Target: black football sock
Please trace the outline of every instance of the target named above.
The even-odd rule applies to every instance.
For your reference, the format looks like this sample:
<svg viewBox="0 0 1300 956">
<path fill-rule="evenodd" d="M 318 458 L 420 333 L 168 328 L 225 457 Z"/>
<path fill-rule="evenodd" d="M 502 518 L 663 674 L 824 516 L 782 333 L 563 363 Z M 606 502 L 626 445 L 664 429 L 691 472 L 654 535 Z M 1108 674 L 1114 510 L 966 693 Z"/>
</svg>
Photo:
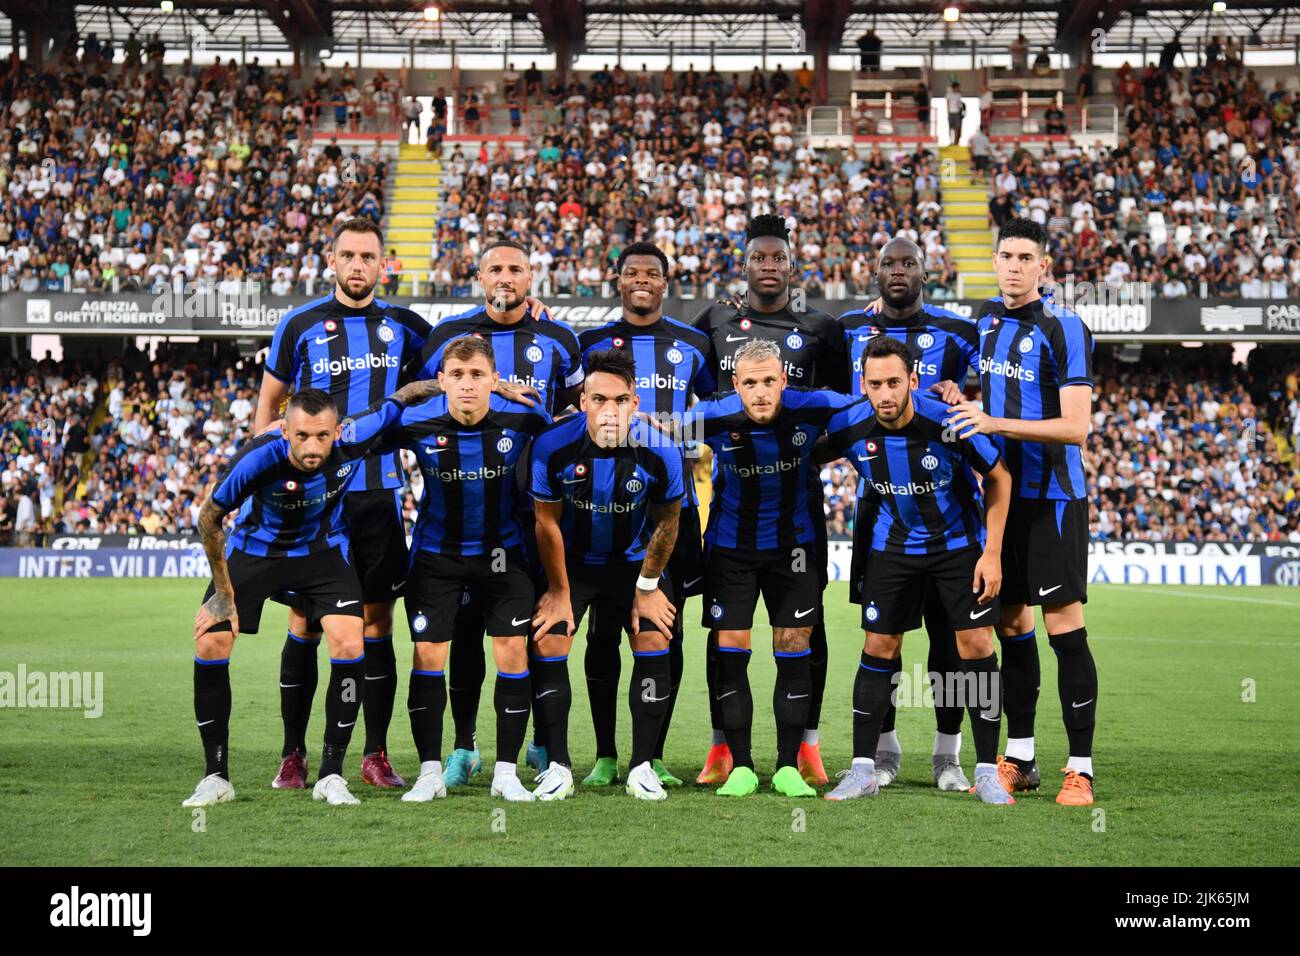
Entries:
<svg viewBox="0 0 1300 956">
<path fill-rule="evenodd" d="M 808 705 L 805 729 L 810 730 L 818 729 L 826 684 L 828 667 L 828 648 L 824 621 L 820 621 L 812 630 L 809 643 L 810 695 Z"/>
<path fill-rule="evenodd" d="M 660 730 L 654 749 L 653 758 L 662 760 L 669 728 L 674 711 L 684 668 L 684 658 L 680 629 L 670 640 L 668 651 L 669 683 L 669 699 L 666 703 Z"/>
<path fill-rule="evenodd" d="M 947 690 L 955 686 L 957 676 L 963 673 L 962 661 L 957 651 L 955 635 L 950 625 L 942 599 L 937 590 L 932 588 L 924 609 L 924 622 L 929 638 L 929 649 L 927 663 L 934 699 L 936 729 L 940 734 L 953 735 L 961 733 L 963 715 L 961 706 L 947 699 Z"/>
<path fill-rule="evenodd" d="M 535 728 L 542 730 L 547 743 L 549 761 L 570 767 L 571 761 L 568 746 L 568 723 L 572 700 L 572 695 L 567 656 L 534 657 L 530 664 Z"/>
<path fill-rule="evenodd" d="M 721 680 L 721 665 L 718 647 L 718 632 L 712 629 L 708 634 L 706 649 L 706 681 L 708 693 L 711 727 L 714 732 L 713 744 L 719 743 L 717 736 L 723 726 L 721 707 L 718 697 Z"/>
<path fill-rule="evenodd" d="M 282 758 L 297 752 L 306 755 L 306 735 L 313 701 L 318 682 L 317 653 L 321 639 L 300 637 L 289 631 L 282 651 L 279 683 L 280 689 L 281 712 L 284 734 Z"/>
<path fill-rule="evenodd" d="M 661 651 L 633 652 L 633 666 L 628 698 L 632 719 L 632 753 L 629 767 L 635 767 L 652 759 L 654 750 L 671 697 L 671 675 L 669 661 L 669 650 L 665 648 Z"/>
<path fill-rule="evenodd" d="M 232 700 L 229 673 L 229 659 L 203 660 L 196 657 L 194 665 L 194 711 L 205 755 L 205 776 L 217 774 L 228 780 L 228 739 Z"/>
<path fill-rule="evenodd" d="M 752 737 L 753 703 L 747 671 L 751 655 L 749 650 L 719 646 L 718 650 L 719 668 L 718 694 L 720 706 L 721 725 L 733 758 L 734 766 L 743 766 L 753 769 L 751 737 Z"/>
<path fill-rule="evenodd" d="M 861 656 L 859 668 L 855 677 L 853 696 L 853 747 L 854 757 L 874 760 L 882 731 L 883 721 L 893 689 L 894 661 L 883 659 L 869 655 L 864 651 Z"/>
<path fill-rule="evenodd" d="M 447 691 L 444 671 L 412 669 L 408 692 L 408 710 L 413 738 L 421 764 L 442 759 L 441 745 L 444 716 L 447 700 Z"/>
<path fill-rule="evenodd" d="M 1025 634 L 999 638 L 1002 650 L 1001 672 L 1008 740 L 1033 737 L 1040 678 L 1040 664 L 1035 632 L 1031 630 Z"/>
<path fill-rule="evenodd" d="M 365 650 L 365 680 L 366 686 L 364 700 L 365 747 L 362 754 L 368 755 L 387 751 L 386 736 L 391 722 L 397 684 L 396 660 L 392 642 L 392 634 L 379 637 L 364 638 Z"/>
<path fill-rule="evenodd" d="M 1095 722 L 1098 678 L 1094 659 L 1088 646 L 1086 628 L 1080 628 L 1070 632 L 1049 636 L 1049 643 L 1057 655 L 1058 669 L 1058 689 L 1069 747 L 1069 757 L 1091 757 Z"/>
<path fill-rule="evenodd" d="M 1001 731 L 1001 682 L 996 654 L 990 654 L 987 658 L 971 660 L 961 659 L 962 672 L 966 677 L 964 684 L 966 708 L 969 713 L 977 763 L 995 765 Z"/>
<path fill-rule="evenodd" d="M 343 773 L 343 763 L 366 693 L 365 668 L 365 653 L 355 659 L 332 659 L 325 705 L 326 723 L 319 778 Z"/>
<path fill-rule="evenodd" d="M 895 728 L 896 708 L 891 698 L 886 705 L 883 715 L 883 721 L 880 733 L 883 735 L 893 732 Z M 900 655 L 891 661 L 891 672 L 890 677 L 891 683 L 896 683 L 903 669 L 903 663 Z"/>
<path fill-rule="evenodd" d="M 448 693 L 454 728 L 454 749 L 476 750 L 476 724 L 482 687 L 486 678 L 486 663 L 484 645 L 484 621 L 475 607 L 461 605 L 453 626 L 453 637 L 448 666 Z"/>
<path fill-rule="evenodd" d="M 616 731 L 618 703 L 618 689 L 621 673 L 621 656 L 620 651 L 621 627 L 612 614 L 601 614 L 598 609 L 593 609 L 593 617 L 590 623 L 584 660 L 584 667 L 590 707 L 596 742 L 596 756 L 617 758 Z M 614 624 L 614 634 L 602 630 L 602 624 Z"/>
<path fill-rule="evenodd" d="M 776 723 L 777 755 L 776 767 L 796 766 L 799 747 L 808 717 L 808 711 L 812 686 L 810 659 L 812 655 L 810 649 L 798 653 L 775 652 L 775 659 L 777 672 L 773 695 L 773 709 Z"/>
<path fill-rule="evenodd" d="M 531 685 L 530 672 L 526 670 L 519 673 L 508 674 L 498 671 L 494 694 L 494 702 L 497 718 L 497 745 L 496 762 L 501 763 L 516 764 L 524 741 L 531 701 Z"/>
</svg>

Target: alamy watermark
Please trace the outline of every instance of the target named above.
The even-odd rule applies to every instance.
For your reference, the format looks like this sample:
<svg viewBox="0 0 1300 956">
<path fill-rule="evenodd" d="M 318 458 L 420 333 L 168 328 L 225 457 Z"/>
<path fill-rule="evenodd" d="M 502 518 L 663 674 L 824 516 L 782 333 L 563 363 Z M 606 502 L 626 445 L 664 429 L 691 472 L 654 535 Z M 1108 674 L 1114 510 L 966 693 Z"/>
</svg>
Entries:
<svg viewBox="0 0 1300 956">
<path fill-rule="evenodd" d="M 19 664 L 16 672 L 0 671 L 0 708 L 81 709 L 86 719 L 99 718 L 103 712 L 104 672 L 28 672 L 26 664 Z"/>
</svg>

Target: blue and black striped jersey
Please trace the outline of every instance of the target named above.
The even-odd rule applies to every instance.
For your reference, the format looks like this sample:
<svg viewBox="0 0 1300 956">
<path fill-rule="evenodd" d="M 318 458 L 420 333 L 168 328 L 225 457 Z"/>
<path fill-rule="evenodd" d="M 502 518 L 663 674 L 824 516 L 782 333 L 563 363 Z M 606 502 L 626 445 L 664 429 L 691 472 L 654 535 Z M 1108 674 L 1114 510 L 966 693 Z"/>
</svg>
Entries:
<svg viewBox="0 0 1300 956">
<path fill-rule="evenodd" d="M 405 408 L 386 429 L 377 447 L 383 450 L 404 447 L 414 452 L 425 484 L 411 541 L 414 549 L 454 556 L 488 555 L 494 548 L 519 546 L 524 540 L 518 516 L 522 473 L 526 468 L 528 445 L 552 420 L 541 407 L 530 407 L 492 394 L 488 415 L 472 426 L 458 421 L 449 413 L 446 395 L 440 394 Z"/>
<path fill-rule="evenodd" d="M 652 505 L 681 501 L 684 496 L 681 449 L 643 420 L 633 419 L 626 442 L 614 448 L 599 447 L 589 438 L 586 414 L 576 414 L 555 423 L 535 440 L 532 449 L 530 493 L 536 501 L 563 502 L 561 528 L 569 560 L 592 565 L 642 561 L 653 528 Z"/>
<path fill-rule="evenodd" d="M 780 410 L 770 424 L 758 425 L 745 413 L 739 393 L 731 393 L 695 406 L 686 417 L 685 433 L 709 444 L 714 453 L 713 498 L 704 539 L 711 545 L 732 549 L 765 550 L 792 547 L 815 540 L 814 519 L 824 520 L 823 502 L 815 496 L 822 486 L 811 460 L 813 447 L 835 412 L 853 402 L 852 398 L 834 391 L 787 388 L 782 394 Z"/>
<path fill-rule="evenodd" d="M 288 312 L 277 324 L 266 363 L 266 372 L 297 390 L 313 387 L 327 391 L 338 405 L 341 418 L 357 415 L 397 390 L 401 371 L 418 356 L 431 328 L 416 312 L 377 299 L 363 309 L 350 309 L 331 294 Z M 396 489 L 404 485 L 404 475 L 394 455 L 368 457 L 362 474 L 349 490 Z"/>
<path fill-rule="evenodd" d="M 971 370 L 979 371 L 979 338 L 975 323 L 945 309 L 926 303 L 913 315 L 901 319 L 890 319 L 869 309 L 857 309 L 842 314 L 838 320 L 842 330 L 849 362 L 851 395 L 862 396 L 862 361 L 867 345 L 877 334 L 884 334 L 908 345 L 915 355 L 920 390 L 925 391 L 940 381 L 953 381 L 961 386 Z"/>
<path fill-rule="evenodd" d="M 1077 385 L 1092 386 L 1092 356 L 1094 344 L 1091 332 L 1076 313 L 1040 298 L 1015 309 L 1007 309 L 1001 297 L 987 300 L 978 311 L 977 323 L 981 342 L 980 370 L 984 409 L 990 416 L 1035 421 L 1061 417 L 1060 389 Z M 1014 480 L 1014 493 L 1023 498 L 1059 500 L 1081 499 L 1087 493 L 1080 446 L 1022 441 L 994 436 Z"/>
<path fill-rule="evenodd" d="M 868 399 L 863 398 L 836 414 L 827 426 L 828 441 L 834 450 L 848 458 L 874 492 L 881 505 L 872 530 L 871 550 L 908 554 L 931 554 L 984 545 L 985 537 L 982 501 L 972 469 L 986 475 L 1001 458 L 993 442 L 983 434 L 961 440 L 944 423 L 951 413 L 944 403 L 919 391 L 912 393 L 913 420 L 895 431 L 881 426 Z"/>
<path fill-rule="evenodd" d="M 344 493 L 351 490 L 364 471 L 363 457 L 373 450 L 385 428 L 395 422 L 401 406 L 394 402 L 385 402 L 349 421 L 322 466 L 309 472 L 297 468 L 290 459 L 290 442 L 278 432 L 264 434 L 246 442 L 225 466 L 212 493 L 213 502 L 228 512 L 239 508 L 234 530 L 228 539 L 227 554 L 237 549 L 255 557 L 300 557 L 338 545 L 347 551 L 348 537 L 339 506 Z"/>
<path fill-rule="evenodd" d="M 444 349 L 454 339 L 467 335 L 476 335 L 489 341 L 493 349 L 496 369 L 502 379 L 531 386 L 537 390 L 548 414 L 556 414 L 557 395 L 566 388 L 574 387 L 583 380 L 583 368 L 577 337 L 570 327 L 559 321 L 538 320 L 527 315 L 515 324 L 499 324 L 488 315 L 486 306 L 480 305 L 463 313 L 442 319 L 434 327 L 419 357 L 417 379 L 435 378 L 440 368 Z"/>
<path fill-rule="evenodd" d="M 638 326 L 621 319 L 578 334 L 584 361 L 592 352 L 608 349 L 624 350 L 630 354 L 636 369 L 636 388 L 640 403 L 640 410 L 663 422 L 681 423 L 693 393 L 702 400 L 717 392 L 712 343 L 706 334 L 667 316 L 649 325 Z M 697 505 L 699 500 L 688 471 L 685 483 L 685 505 Z M 699 457 L 686 449 L 688 459 Z"/>
</svg>

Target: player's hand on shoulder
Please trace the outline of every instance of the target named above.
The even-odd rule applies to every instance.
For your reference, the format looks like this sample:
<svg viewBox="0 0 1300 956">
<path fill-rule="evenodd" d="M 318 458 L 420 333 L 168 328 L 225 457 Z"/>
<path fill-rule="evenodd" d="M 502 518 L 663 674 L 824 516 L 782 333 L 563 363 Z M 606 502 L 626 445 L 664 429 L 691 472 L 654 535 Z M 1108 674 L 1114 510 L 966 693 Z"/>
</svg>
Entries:
<svg viewBox="0 0 1300 956">
<path fill-rule="evenodd" d="M 408 383 L 400 388 L 394 393 L 393 398 L 400 404 L 408 406 L 423 401 L 440 393 L 442 389 L 436 379 L 423 379 Z"/>
<path fill-rule="evenodd" d="M 504 379 L 500 379 L 494 391 L 502 397 L 529 407 L 535 407 L 542 396 L 534 387 Z"/>
<path fill-rule="evenodd" d="M 983 410 L 978 403 L 963 400 L 951 408 L 952 415 L 944 422 L 955 430 L 959 438 L 967 439 L 977 434 L 995 435 L 995 420 Z"/>
<path fill-rule="evenodd" d="M 282 417 L 271 422 L 254 437 L 261 437 L 268 434 L 277 433 L 281 432 L 285 421 Z"/>
<path fill-rule="evenodd" d="M 930 386 L 929 391 L 938 395 L 943 402 L 949 405 L 955 405 L 964 401 L 964 395 L 960 387 L 954 381 L 944 380 Z"/>
<path fill-rule="evenodd" d="M 553 317 L 548 307 L 539 299 L 533 296 L 526 296 L 525 301 L 528 313 L 535 319 L 541 321 L 553 321 Z"/>
<path fill-rule="evenodd" d="M 740 311 L 743 307 L 745 303 L 745 298 L 739 292 L 734 294 L 721 296 L 717 299 L 717 304 L 725 306 Z"/>
</svg>

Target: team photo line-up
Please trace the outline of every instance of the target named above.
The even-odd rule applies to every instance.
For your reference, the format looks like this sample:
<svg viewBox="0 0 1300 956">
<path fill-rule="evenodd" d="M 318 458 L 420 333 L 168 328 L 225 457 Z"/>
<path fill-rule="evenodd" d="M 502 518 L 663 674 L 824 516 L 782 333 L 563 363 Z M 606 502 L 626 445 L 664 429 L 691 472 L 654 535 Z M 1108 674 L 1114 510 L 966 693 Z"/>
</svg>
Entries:
<svg viewBox="0 0 1300 956">
<path fill-rule="evenodd" d="M 392 637 L 396 601 L 401 598 L 414 646 L 406 704 L 420 768 L 403 801 L 429 802 L 484 770 L 475 729 L 491 637 L 497 741 L 490 793 L 509 801 L 561 800 L 576 790 L 568 746 L 572 638 L 589 615 L 583 662 L 596 740 L 596 762 L 582 784 L 608 788 L 621 777 L 615 740 L 623 633 L 630 643 L 632 752 L 623 781 L 628 795 L 657 802 L 682 783 L 662 760 L 683 673 L 682 643 L 688 598 L 700 595 L 712 740 L 697 782 L 732 797 L 759 790 L 751 745 L 754 705 L 748 674 L 755 606 L 761 594 L 773 632 L 776 793 L 807 798 L 829 783 L 818 738 L 829 662 L 823 611 L 828 552 L 820 467 L 845 458 L 860 474 L 848 598 L 860 606 L 864 639 L 851 696 L 853 759 L 826 800 L 872 797 L 898 777 L 901 759 L 891 695 L 902 668 L 902 635 L 925 622 L 935 705 L 934 784 L 998 805 L 1041 785 L 1033 738 L 1040 674 L 1034 607 L 1039 606 L 1058 668 L 1058 693 L 1069 747 L 1057 804 L 1093 804 L 1092 744 L 1099 684 L 1085 629 L 1087 520 L 1081 448 L 1091 424 L 1093 338 L 1079 316 L 1038 292 L 1050 263 L 1043 226 L 1017 218 L 1000 227 L 993 256 L 1000 292 L 969 320 L 923 302 L 923 254 L 908 238 L 889 240 L 877 258 L 878 300 L 838 317 L 799 308 L 786 219 L 766 214 L 751 220 L 744 245 L 747 292 L 709 305 L 690 325 L 662 314 L 670 262 L 652 243 L 630 243 L 616 259 L 622 318 L 577 334 L 533 298 L 527 248 L 508 239 L 487 244 L 478 263 L 485 303 L 431 326 L 416 313 L 375 298 L 384 246 L 380 227 L 363 218 L 340 224 L 329 257 L 336 288 L 280 319 L 266 360 L 253 437 L 227 463 L 203 504 L 199 525 L 213 575 L 194 623 L 194 709 L 207 767 L 186 807 L 229 802 L 230 656 L 239 632 L 255 633 L 267 599 L 290 607 L 279 677 L 284 744 L 274 788 L 308 787 L 306 731 L 318 682 L 317 650 L 323 636 L 330 658 L 315 800 L 355 805 L 342 769 L 355 724 L 363 722 L 362 781 L 381 788 L 407 788 L 386 755 L 398 680 Z M 405 450 L 413 455 L 424 483 L 409 547 L 399 508 Z M 712 497 L 704 530 L 692 470 L 705 445 L 712 452 Z M 963 711 L 977 751 L 973 787 L 960 765 Z M 964 400 L 962 382 L 978 374 L 983 403 Z M 536 773 L 530 790 L 518 776 L 531 714 L 525 761 Z M 444 757 L 444 715 L 450 709 L 454 742 Z"/>
</svg>

